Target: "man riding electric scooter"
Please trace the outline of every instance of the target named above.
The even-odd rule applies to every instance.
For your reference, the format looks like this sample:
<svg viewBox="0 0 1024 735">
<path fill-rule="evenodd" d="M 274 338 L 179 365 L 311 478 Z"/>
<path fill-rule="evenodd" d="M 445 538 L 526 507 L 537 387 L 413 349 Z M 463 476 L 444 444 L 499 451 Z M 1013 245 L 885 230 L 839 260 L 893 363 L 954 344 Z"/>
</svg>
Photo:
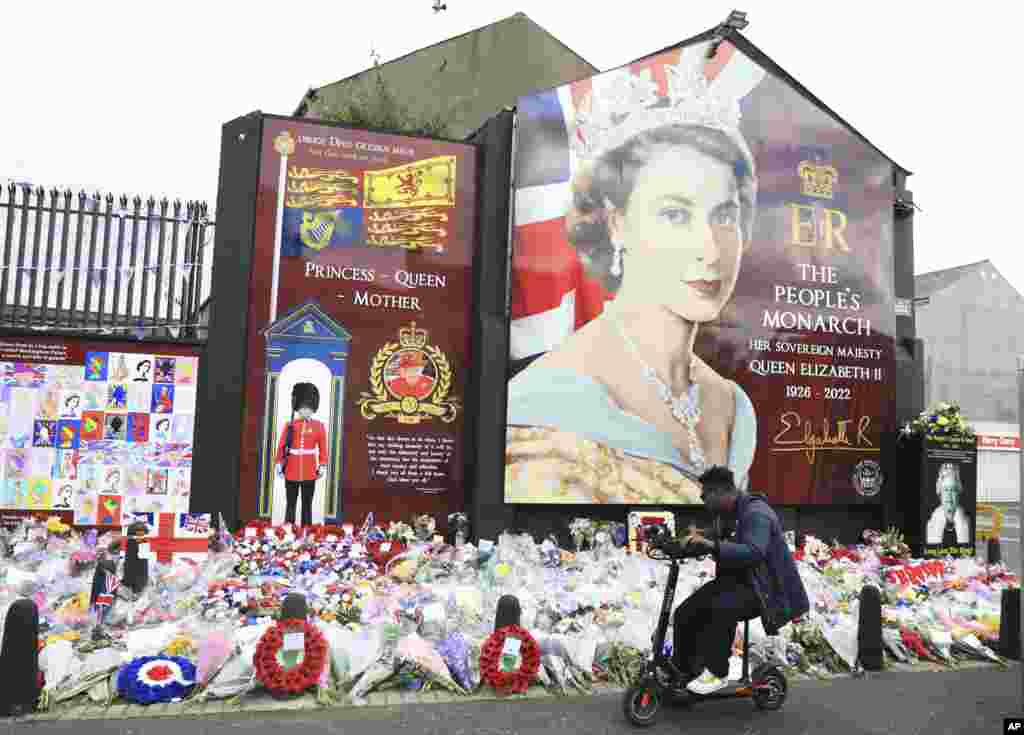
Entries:
<svg viewBox="0 0 1024 735">
<path fill-rule="evenodd" d="M 687 687 L 693 694 L 706 695 L 728 686 L 730 655 L 738 622 L 760 617 L 766 632 L 774 636 L 783 626 L 809 612 L 809 600 L 784 536 L 780 520 L 763 495 L 746 493 L 736 487 L 733 474 L 728 468 L 715 466 L 701 476 L 702 500 L 707 508 L 735 529 L 734 540 L 691 538 L 688 544 L 703 545 L 716 561 L 716 577 L 680 604 L 674 613 L 673 662 L 680 671 L 692 678 Z"/>
</svg>

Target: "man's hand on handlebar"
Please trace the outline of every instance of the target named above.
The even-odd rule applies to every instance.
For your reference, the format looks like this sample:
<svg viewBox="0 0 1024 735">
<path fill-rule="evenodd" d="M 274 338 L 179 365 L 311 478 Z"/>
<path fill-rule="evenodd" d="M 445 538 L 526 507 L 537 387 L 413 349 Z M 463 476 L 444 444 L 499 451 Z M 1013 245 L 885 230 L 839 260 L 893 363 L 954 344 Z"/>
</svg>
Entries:
<svg viewBox="0 0 1024 735">
<path fill-rule="evenodd" d="M 702 537 L 690 537 L 684 541 L 674 538 L 664 529 L 659 528 L 650 536 L 650 544 L 652 548 L 670 557 L 677 558 L 694 558 L 710 554 L 714 549 L 714 543 Z"/>
</svg>

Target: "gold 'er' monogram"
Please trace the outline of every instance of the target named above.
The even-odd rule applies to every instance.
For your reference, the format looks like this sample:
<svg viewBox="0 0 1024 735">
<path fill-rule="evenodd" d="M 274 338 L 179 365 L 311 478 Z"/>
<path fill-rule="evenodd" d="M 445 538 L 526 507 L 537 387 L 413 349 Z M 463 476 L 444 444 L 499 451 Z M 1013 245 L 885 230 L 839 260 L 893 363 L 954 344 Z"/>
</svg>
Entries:
<svg viewBox="0 0 1024 735">
<path fill-rule="evenodd" d="M 415 424 L 437 418 L 446 423 L 454 422 L 461 408 L 458 399 L 450 397 L 454 375 L 454 371 L 447 357 L 439 348 L 430 344 L 427 330 L 417 327 L 414 321 L 407 326 L 398 329 L 398 342 L 388 342 L 377 351 L 371 363 L 369 392 L 363 392 L 357 402 L 362 416 L 367 420 L 390 416 L 401 424 Z"/>
<path fill-rule="evenodd" d="M 829 208 L 816 203 L 786 203 L 790 213 L 790 232 L 788 244 L 796 247 L 821 249 L 827 251 L 852 252 L 845 236 L 849 218 L 841 209 Z M 830 164 L 813 160 L 802 160 L 797 169 L 801 184 L 801 195 L 818 199 L 833 199 L 839 177 L 838 170 Z"/>
</svg>

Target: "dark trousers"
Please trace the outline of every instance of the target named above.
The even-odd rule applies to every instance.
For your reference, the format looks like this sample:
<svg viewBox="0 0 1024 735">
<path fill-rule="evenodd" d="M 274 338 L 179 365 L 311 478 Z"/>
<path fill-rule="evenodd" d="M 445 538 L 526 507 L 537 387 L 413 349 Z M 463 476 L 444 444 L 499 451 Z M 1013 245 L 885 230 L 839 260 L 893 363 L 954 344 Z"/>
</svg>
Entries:
<svg viewBox="0 0 1024 735">
<path fill-rule="evenodd" d="M 738 622 L 756 617 L 760 614 L 760 603 L 754 590 L 748 582 L 728 577 L 718 577 L 697 590 L 694 594 L 680 604 L 675 611 L 673 623 L 673 663 L 685 674 L 699 675 L 705 667 L 720 678 L 725 678 L 729 671 L 729 660 Z"/>
<path fill-rule="evenodd" d="M 286 504 L 285 523 L 295 524 L 296 505 L 300 488 L 302 492 L 302 526 L 312 526 L 312 503 L 315 490 L 316 480 L 294 481 L 286 481 Z"/>
</svg>

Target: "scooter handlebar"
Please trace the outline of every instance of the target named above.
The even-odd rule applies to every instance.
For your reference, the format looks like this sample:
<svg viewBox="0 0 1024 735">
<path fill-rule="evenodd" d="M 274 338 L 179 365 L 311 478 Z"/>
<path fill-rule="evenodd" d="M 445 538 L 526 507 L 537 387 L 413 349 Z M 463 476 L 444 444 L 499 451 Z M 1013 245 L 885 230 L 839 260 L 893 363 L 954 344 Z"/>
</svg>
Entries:
<svg viewBox="0 0 1024 735">
<path fill-rule="evenodd" d="M 648 532 L 649 544 L 647 553 L 649 557 L 659 560 L 681 560 L 706 556 L 709 552 L 705 547 L 681 543 L 672 536 L 664 526 L 658 526 Z"/>
</svg>

